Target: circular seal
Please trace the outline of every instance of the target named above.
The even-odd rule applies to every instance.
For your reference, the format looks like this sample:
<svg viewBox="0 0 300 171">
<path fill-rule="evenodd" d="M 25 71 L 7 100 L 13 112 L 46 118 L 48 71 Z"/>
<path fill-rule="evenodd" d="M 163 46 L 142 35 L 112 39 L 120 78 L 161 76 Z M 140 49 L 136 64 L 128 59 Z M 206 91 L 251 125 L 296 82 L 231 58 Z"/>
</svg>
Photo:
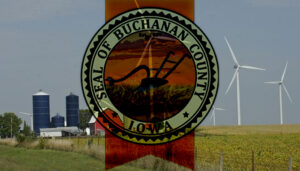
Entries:
<svg viewBox="0 0 300 171">
<path fill-rule="evenodd" d="M 200 124 L 207 115 L 215 100 L 218 88 L 218 65 L 216 55 L 210 42 L 201 29 L 188 19 L 177 13 L 168 10 L 157 8 L 142 8 L 123 13 L 109 21 L 95 34 L 87 48 L 83 60 L 81 77 L 83 93 L 86 101 L 97 120 L 109 131 L 122 139 L 139 144 L 159 144 L 169 142 L 180 138 L 187 134 Z"/>
</svg>

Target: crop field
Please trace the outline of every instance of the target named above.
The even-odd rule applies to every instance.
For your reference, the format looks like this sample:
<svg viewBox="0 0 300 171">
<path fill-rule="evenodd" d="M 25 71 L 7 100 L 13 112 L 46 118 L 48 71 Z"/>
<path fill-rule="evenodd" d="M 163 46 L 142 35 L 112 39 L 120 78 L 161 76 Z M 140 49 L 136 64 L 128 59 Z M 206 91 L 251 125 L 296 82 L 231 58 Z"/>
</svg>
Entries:
<svg viewBox="0 0 300 171">
<path fill-rule="evenodd" d="M 196 142 L 196 152 L 197 156 L 196 163 L 199 163 L 202 167 L 211 168 L 217 168 L 219 164 L 220 153 L 223 152 L 223 162 L 225 170 L 251 170 L 252 160 L 252 151 L 253 151 L 255 170 L 288 170 L 289 159 L 292 157 L 293 163 L 293 169 L 300 170 L 300 125 L 293 125 L 275 126 L 270 126 L 247 126 L 235 127 L 231 126 L 217 127 L 209 127 L 198 129 L 196 132 L 195 144 Z"/>
<path fill-rule="evenodd" d="M 127 114 L 129 117 L 144 121 L 150 121 L 154 118 L 158 120 L 163 120 L 172 116 L 182 110 L 189 100 L 193 93 L 194 86 L 184 85 L 178 86 L 173 85 L 163 86 L 149 91 L 143 92 L 137 92 L 138 86 L 130 85 L 115 85 L 113 86 L 107 86 L 106 88 L 110 99 L 115 106 L 123 113 Z M 151 95 L 151 91 L 154 93 Z M 151 116 L 152 113 L 155 116 Z M 164 111 L 163 113 L 160 111 Z"/>
<path fill-rule="evenodd" d="M 200 170 L 204 168 L 211 170 L 219 170 L 219 161 L 220 155 L 222 152 L 224 170 L 251 170 L 252 164 L 252 151 L 254 155 L 254 164 L 256 170 L 287 170 L 290 158 L 292 158 L 293 162 L 292 166 L 295 170 L 300 169 L 300 125 L 261 125 L 257 126 L 229 126 L 207 127 L 199 127 L 195 132 L 195 152 L 196 156 L 195 163 L 196 167 Z M 104 137 L 96 137 L 92 138 L 71 138 L 71 141 L 75 144 L 83 145 L 85 146 L 90 143 L 104 147 L 105 141 Z"/>
<path fill-rule="evenodd" d="M 288 170 L 290 160 L 292 157 L 292 166 L 293 170 L 300 170 L 300 125 L 285 125 L 281 126 L 277 125 L 263 125 L 259 126 L 229 126 L 207 127 L 200 127 L 195 130 L 195 170 L 219 170 L 219 160 L 222 152 L 223 164 L 223 170 L 251 170 L 252 164 L 254 164 L 256 170 L 262 171 L 267 170 Z M 101 166 L 100 170 L 104 168 L 105 141 L 104 137 L 67 137 L 63 138 L 48 139 L 45 148 L 54 150 L 67 151 L 72 155 L 76 154 L 84 154 L 84 158 L 82 162 L 93 162 L 88 160 L 97 160 Z M 133 161 L 122 166 L 115 168 L 115 170 L 121 170 L 125 168 L 130 168 L 130 170 L 185 170 L 178 165 L 153 157 L 148 157 Z M 18 165 L 24 165 L 24 163 L 17 161 L 21 159 L 17 159 L 5 157 L 7 152 L 2 153 L 4 146 L 0 146 L 0 166 L 5 163 L 9 163 L 16 160 L 12 167 L 19 167 Z M 35 160 L 36 156 L 28 155 L 25 159 L 31 160 Z M 45 153 L 53 154 L 51 150 L 41 150 Z M 15 150 L 15 148 L 10 147 L 6 150 Z M 69 161 L 69 163 L 75 162 L 78 160 Z M 22 159 L 23 162 L 28 161 Z M 91 156 L 91 159 L 86 156 Z M 30 146 L 26 148 L 32 148 Z M 89 170 L 87 167 L 85 170 Z"/>
</svg>

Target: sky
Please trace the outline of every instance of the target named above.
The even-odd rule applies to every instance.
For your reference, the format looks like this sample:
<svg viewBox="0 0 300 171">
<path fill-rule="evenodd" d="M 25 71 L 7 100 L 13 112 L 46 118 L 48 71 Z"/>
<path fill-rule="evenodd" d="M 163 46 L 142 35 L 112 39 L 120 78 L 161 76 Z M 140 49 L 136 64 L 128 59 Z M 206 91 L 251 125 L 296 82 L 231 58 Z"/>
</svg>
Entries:
<svg viewBox="0 0 300 171">
<path fill-rule="evenodd" d="M 298 76 L 300 60 L 299 44 L 300 34 L 300 0 L 195 0 L 195 22 L 205 33 L 214 47 L 218 58 L 220 70 L 220 84 L 215 106 L 226 109 L 226 111 L 216 111 L 216 125 L 237 125 L 236 94 L 236 82 L 226 96 L 225 92 L 234 73 L 233 61 L 223 36 L 227 37 L 237 57 L 240 64 L 249 65 L 263 68 L 267 71 L 260 71 L 244 70 L 240 71 L 241 105 L 242 124 L 250 125 L 261 124 L 278 124 L 280 120 L 279 113 L 279 91 L 277 85 L 264 84 L 265 81 L 279 81 L 286 62 L 289 62 L 285 80 L 286 85 L 294 103 L 289 102 L 287 97 L 283 92 L 283 101 L 284 123 L 289 124 L 300 123 L 300 114 L 297 106 L 300 102 L 300 77 Z M 14 112 L 29 122 L 29 118 L 18 113 L 21 112 L 32 113 L 32 95 L 40 89 L 50 94 L 50 112 L 53 117 L 57 112 L 65 117 L 65 97 L 71 92 L 80 96 L 80 108 L 87 108 L 81 89 L 80 76 L 81 64 L 85 50 L 90 40 L 97 30 L 104 24 L 105 6 L 104 0 L 13 0 L 0 0 L 0 113 L 9 112 Z M 211 125 L 210 115 L 201 125 Z"/>
</svg>

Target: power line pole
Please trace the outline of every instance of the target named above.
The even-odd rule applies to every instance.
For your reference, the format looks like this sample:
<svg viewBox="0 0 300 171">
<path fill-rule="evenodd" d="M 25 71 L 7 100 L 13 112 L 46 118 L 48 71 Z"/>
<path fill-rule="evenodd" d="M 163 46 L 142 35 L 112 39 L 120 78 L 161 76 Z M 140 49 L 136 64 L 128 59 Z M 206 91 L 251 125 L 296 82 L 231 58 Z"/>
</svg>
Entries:
<svg viewBox="0 0 300 171">
<path fill-rule="evenodd" d="M 252 150 L 252 171 L 255 171 L 255 167 L 254 158 L 254 150 Z"/>
</svg>

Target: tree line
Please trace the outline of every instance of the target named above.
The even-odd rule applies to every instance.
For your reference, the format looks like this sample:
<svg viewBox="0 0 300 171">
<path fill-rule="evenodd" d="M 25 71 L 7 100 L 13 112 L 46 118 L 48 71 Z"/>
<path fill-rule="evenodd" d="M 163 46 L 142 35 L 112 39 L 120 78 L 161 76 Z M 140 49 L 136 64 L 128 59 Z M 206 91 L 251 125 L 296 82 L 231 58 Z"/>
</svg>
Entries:
<svg viewBox="0 0 300 171">
<path fill-rule="evenodd" d="M 16 136 L 20 131 L 20 126 L 22 122 L 22 121 L 16 114 L 12 113 L 4 113 L 2 116 L 0 113 L 0 134 L 1 138 L 10 138 Z"/>
<path fill-rule="evenodd" d="M 16 114 L 11 112 L 6 112 L 8 113 L 0 114 L 0 138 L 9 138 L 14 137 L 22 132 L 25 136 L 29 136 L 32 135 L 32 130 L 31 130 L 29 125 L 25 122 L 24 123 L 24 127 L 22 131 L 20 131 L 20 127 L 22 123 L 22 121 Z M 79 129 L 85 130 L 85 129 L 89 127 L 89 126 L 88 122 L 90 121 L 92 115 L 90 111 L 87 109 L 80 109 L 79 114 Z"/>
</svg>

